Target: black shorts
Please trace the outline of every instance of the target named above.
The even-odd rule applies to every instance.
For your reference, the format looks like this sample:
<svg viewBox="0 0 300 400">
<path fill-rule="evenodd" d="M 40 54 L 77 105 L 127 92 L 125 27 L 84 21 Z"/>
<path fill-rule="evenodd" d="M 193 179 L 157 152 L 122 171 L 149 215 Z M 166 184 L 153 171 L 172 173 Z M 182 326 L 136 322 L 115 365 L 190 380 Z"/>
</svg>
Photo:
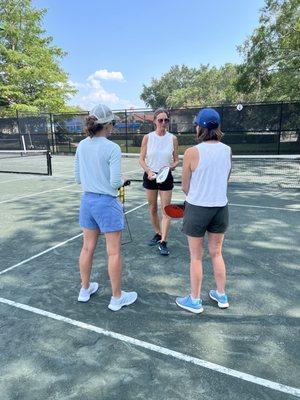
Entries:
<svg viewBox="0 0 300 400">
<path fill-rule="evenodd" d="M 143 176 L 143 187 L 146 189 L 151 190 L 155 190 L 168 191 L 173 189 L 174 185 L 174 181 L 172 173 L 171 174 L 171 170 L 168 175 L 166 180 L 162 183 L 157 183 L 156 180 L 149 180 L 148 178 L 148 174 L 145 172 Z"/>
<path fill-rule="evenodd" d="M 187 235 L 193 237 L 203 237 L 206 231 L 213 233 L 225 233 L 228 226 L 229 220 L 228 205 L 221 207 L 205 207 L 193 205 L 186 202 L 185 207 L 183 222 L 183 227 L 182 231 Z"/>
</svg>

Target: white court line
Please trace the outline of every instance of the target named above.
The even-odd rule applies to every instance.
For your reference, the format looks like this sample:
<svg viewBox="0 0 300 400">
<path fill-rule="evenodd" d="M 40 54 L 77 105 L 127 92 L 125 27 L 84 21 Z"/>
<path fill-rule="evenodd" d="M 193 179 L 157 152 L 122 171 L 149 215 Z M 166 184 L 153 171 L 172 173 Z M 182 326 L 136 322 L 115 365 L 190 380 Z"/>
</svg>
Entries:
<svg viewBox="0 0 300 400">
<path fill-rule="evenodd" d="M 37 308 L 13 301 L 0 297 L 0 303 L 8 305 L 20 309 L 74 326 L 83 329 L 108 337 L 118 340 L 125 343 L 145 349 L 192 364 L 229 376 L 236 378 L 277 391 L 300 397 L 300 389 L 285 385 L 249 374 L 232 369 L 198 358 L 163 347 L 128 336 L 111 331 L 105 330 L 99 327 L 69 318 Z"/>
<path fill-rule="evenodd" d="M 75 176 L 73 175 L 68 175 L 62 174 L 64 175 L 59 174 L 55 174 L 53 175 L 52 176 L 52 177 L 56 177 L 67 178 L 71 178 L 75 179 Z"/>
<path fill-rule="evenodd" d="M 29 175 L 31 176 L 27 176 L 21 177 L 17 179 L 11 179 L 3 181 L 0 181 L 0 184 L 5 183 L 20 181 L 25 180 L 29 180 L 34 178 L 38 178 L 37 175 Z"/>
<path fill-rule="evenodd" d="M 70 184 L 66 186 L 61 187 L 47 190 L 46 191 L 38 192 L 23 196 L 19 196 L 11 199 L 3 200 L 5 201 L 0 201 L 0 204 L 8 203 L 11 202 L 26 198 L 28 198 L 32 197 L 46 193 L 48 193 L 54 191 L 62 190 L 65 188 L 76 185 L 78 184 L 76 183 L 72 184 Z"/>
<path fill-rule="evenodd" d="M 278 210 L 289 211 L 299 212 L 300 210 L 300 209 L 284 208 L 280 207 L 264 206 L 249 205 L 245 204 L 241 204 L 229 203 L 230 206 L 245 207 L 255 208 L 270 209 Z"/>
<path fill-rule="evenodd" d="M 74 240 L 80 237 L 84 234 L 82 233 L 79 234 L 74 236 L 65 241 L 59 243 L 54 246 L 43 251 L 33 256 L 14 265 L 4 270 L 0 271 L 0 276 L 7 272 L 8 272 L 26 263 L 43 255 L 55 249 L 64 245 L 69 242 Z M 128 214 L 148 204 L 147 202 L 144 203 L 132 209 L 125 212 L 125 214 Z"/>
<path fill-rule="evenodd" d="M 81 190 L 75 190 L 67 189 L 63 189 L 63 191 L 65 191 L 75 193 L 82 193 L 83 195 L 83 191 Z"/>
<path fill-rule="evenodd" d="M 127 171 L 122 171 L 122 174 L 124 174 L 136 172 L 142 172 L 143 171 L 141 167 L 140 169 L 138 169 Z"/>
<path fill-rule="evenodd" d="M 250 208 L 269 209 L 279 210 L 286 211 L 300 212 L 300 209 L 284 208 L 280 207 L 264 206 L 259 206 L 247 204 L 228 203 L 230 207 L 231 206 L 244 207 Z M 172 198 L 173 201 L 184 202 L 184 199 L 180 199 Z"/>
</svg>

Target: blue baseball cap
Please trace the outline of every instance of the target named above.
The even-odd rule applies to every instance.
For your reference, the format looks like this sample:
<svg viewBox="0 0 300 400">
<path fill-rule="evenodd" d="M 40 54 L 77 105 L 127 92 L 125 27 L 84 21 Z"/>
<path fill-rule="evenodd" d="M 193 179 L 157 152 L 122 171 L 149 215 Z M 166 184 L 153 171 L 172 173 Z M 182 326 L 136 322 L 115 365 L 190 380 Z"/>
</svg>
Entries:
<svg viewBox="0 0 300 400">
<path fill-rule="evenodd" d="M 196 117 L 195 116 L 194 122 L 195 124 L 200 126 L 201 127 L 209 129 L 215 129 L 219 126 L 221 121 L 219 113 L 215 110 L 211 108 L 203 108 L 205 109 L 200 110 Z"/>
</svg>

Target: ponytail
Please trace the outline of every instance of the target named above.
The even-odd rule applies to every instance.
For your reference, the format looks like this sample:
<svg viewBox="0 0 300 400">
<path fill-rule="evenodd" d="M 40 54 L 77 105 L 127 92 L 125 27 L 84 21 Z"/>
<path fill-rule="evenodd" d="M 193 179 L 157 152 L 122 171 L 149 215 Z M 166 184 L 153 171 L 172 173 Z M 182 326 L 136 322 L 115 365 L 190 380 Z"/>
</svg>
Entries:
<svg viewBox="0 0 300 400">
<path fill-rule="evenodd" d="M 87 136 L 91 137 L 91 138 L 95 136 L 97 132 L 101 131 L 103 129 L 103 125 L 99 123 L 97 123 L 97 118 L 94 116 L 88 116 L 86 119 L 86 121 L 84 131 Z"/>
</svg>

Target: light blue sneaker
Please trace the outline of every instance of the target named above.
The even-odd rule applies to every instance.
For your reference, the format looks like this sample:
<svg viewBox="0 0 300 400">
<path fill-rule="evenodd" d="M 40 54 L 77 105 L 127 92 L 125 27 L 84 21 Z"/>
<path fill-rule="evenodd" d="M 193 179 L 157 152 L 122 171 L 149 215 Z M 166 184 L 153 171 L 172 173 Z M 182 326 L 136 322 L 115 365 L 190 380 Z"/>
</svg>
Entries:
<svg viewBox="0 0 300 400">
<path fill-rule="evenodd" d="M 218 307 L 222 309 L 228 308 L 229 306 L 228 299 L 226 294 L 219 296 L 216 290 L 210 290 L 209 295 L 209 297 L 218 303 Z"/>
<path fill-rule="evenodd" d="M 192 300 L 190 295 L 189 295 L 185 297 L 177 297 L 176 300 L 176 304 L 180 307 L 184 309 L 193 313 L 201 313 L 204 311 L 202 305 L 202 300 L 194 301 Z"/>
</svg>

